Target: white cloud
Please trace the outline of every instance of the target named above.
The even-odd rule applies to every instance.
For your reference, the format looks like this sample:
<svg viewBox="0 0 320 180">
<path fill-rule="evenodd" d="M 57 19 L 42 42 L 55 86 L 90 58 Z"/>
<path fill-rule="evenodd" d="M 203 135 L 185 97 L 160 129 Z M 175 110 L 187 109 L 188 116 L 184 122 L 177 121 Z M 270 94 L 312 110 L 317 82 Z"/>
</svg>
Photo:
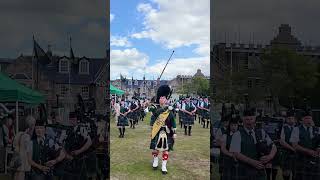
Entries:
<svg viewBox="0 0 320 180">
<path fill-rule="evenodd" d="M 131 47 L 132 44 L 131 43 L 128 39 L 127 37 L 115 36 L 111 36 L 111 43 L 110 41 L 111 46 L 126 47 Z"/>
<path fill-rule="evenodd" d="M 158 43 L 162 44 L 167 48 L 171 49 L 184 46 L 197 45 L 198 47 L 194 52 L 205 57 L 209 54 L 210 34 L 210 0 L 187 0 L 189 1 L 181 0 L 170 1 L 168 0 L 153 0 L 154 4 L 154 8 L 150 3 L 142 3 L 137 6 L 137 10 L 144 15 L 144 30 L 140 32 L 134 33 L 130 36 L 137 39 L 144 38 L 149 38 Z"/>
<path fill-rule="evenodd" d="M 211 75 L 210 74 L 210 65 L 209 56 L 205 56 L 207 57 L 202 57 L 182 58 L 175 58 L 171 60 L 170 61 L 161 78 L 162 79 L 172 79 L 176 77 L 178 75 L 194 75 L 197 71 L 197 69 L 200 69 L 203 74 L 207 76 Z M 155 75 L 157 77 L 160 75 L 165 65 L 167 60 L 161 60 L 161 61 L 147 68 L 146 71 L 149 74 Z"/>
<path fill-rule="evenodd" d="M 111 79 L 119 78 L 120 74 L 130 77 L 133 76 L 137 78 L 143 76 L 142 74 L 144 70 L 143 70 L 146 66 L 149 61 L 149 57 L 145 54 L 140 52 L 136 49 L 134 48 L 130 48 L 132 49 L 118 50 L 111 50 L 110 59 L 111 59 L 110 70 L 111 75 Z"/>
<path fill-rule="evenodd" d="M 114 20 L 115 16 L 114 14 L 110 14 L 110 22 L 112 22 Z"/>
</svg>

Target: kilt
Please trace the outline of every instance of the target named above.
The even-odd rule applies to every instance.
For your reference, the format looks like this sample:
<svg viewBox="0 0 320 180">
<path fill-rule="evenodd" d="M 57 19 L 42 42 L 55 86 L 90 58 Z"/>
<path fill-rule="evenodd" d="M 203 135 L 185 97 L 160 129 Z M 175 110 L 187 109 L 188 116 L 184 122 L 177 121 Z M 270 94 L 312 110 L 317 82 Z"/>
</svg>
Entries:
<svg viewBox="0 0 320 180">
<path fill-rule="evenodd" d="M 180 111 L 178 113 L 179 117 L 179 121 L 182 121 L 184 117 L 184 113 Z"/>
<path fill-rule="evenodd" d="M 295 154 L 292 152 L 287 151 L 289 150 L 281 150 L 280 153 L 280 165 L 282 170 L 285 171 L 290 171 L 294 170 L 295 159 Z"/>
<path fill-rule="evenodd" d="M 312 158 L 304 156 L 298 155 L 297 157 L 297 161 L 295 164 L 295 169 L 294 173 L 295 179 L 300 180 L 315 180 L 320 178 L 320 159 L 319 157 L 316 161 L 316 158 Z"/>
<path fill-rule="evenodd" d="M 90 177 L 95 176 L 98 170 L 97 167 L 98 169 L 97 164 L 97 159 L 96 154 L 95 152 L 91 152 L 87 154 L 87 157 L 85 161 L 86 163 L 86 168 L 88 177 Z"/>
<path fill-rule="evenodd" d="M 235 180 L 236 178 L 236 176 L 239 164 L 236 162 L 230 157 L 224 157 L 223 159 L 223 163 L 222 178 L 220 179 L 225 180 Z"/>
<path fill-rule="evenodd" d="M 182 120 L 184 125 L 193 125 L 194 123 L 194 116 L 192 116 L 185 114 L 183 120 Z"/>
<path fill-rule="evenodd" d="M 150 149 L 155 150 L 156 148 L 157 143 L 159 138 L 160 131 L 163 130 L 163 127 L 162 127 L 157 134 L 151 141 L 150 145 Z M 173 149 L 174 140 L 172 134 L 167 133 L 168 147 L 168 151 L 172 151 Z"/>
<path fill-rule="evenodd" d="M 127 117 L 123 116 L 119 116 L 117 126 L 129 126 Z"/>
<path fill-rule="evenodd" d="M 264 170 L 258 170 L 253 167 L 250 166 L 246 164 L 240 163 L 239 164 L 239 165 L 234 176 L 234 179 L 239 180 L 267 180 L 266 174 Z"/>
<path fill-rule="evenodd" d="M 127 118 L 131 120 L 134 120 L 136 117 L 136 112 L 130 112 L 127 114 Z"/>
<path fill-rule="evenodd" d="M 210 117 L 209 112 L 208 112 L 204 110 L 203 109 L 202 116 L 203 118 L 209 120 L 210 120 Z"/>
<path fill-rule="evenodd" d="M 271 161 L 272 165 L 272 167 L 277 167 L 278 166 L 279 167 L 281 163 L 281 154 L 278 150 L 274 157 Z"/>
</svg>

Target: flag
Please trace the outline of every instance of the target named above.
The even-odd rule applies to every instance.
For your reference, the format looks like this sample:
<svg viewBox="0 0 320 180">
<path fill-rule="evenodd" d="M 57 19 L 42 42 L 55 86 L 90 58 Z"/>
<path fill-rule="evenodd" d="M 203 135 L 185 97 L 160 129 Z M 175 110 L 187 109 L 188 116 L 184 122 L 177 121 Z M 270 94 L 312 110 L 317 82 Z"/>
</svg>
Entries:
<svg viewBox="0 0 320 180">
<path fill-rule="evenodd" d="M 37 40 L 33 39 L 34 43 L 34 49 L 33 47 L 34 55 L 35 59 L 36 57 L 37 62 L 38 62 L 45 65 L 45 64 L 49 64 L 50 63 L 50 59 L 45 52 L 36 41 Z"/>
</svg>

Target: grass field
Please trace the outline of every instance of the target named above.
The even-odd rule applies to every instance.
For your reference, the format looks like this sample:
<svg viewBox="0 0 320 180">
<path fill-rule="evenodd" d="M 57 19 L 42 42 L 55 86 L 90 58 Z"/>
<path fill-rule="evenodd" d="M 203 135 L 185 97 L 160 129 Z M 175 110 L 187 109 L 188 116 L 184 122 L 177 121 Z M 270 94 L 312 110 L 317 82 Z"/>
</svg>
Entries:
<svg viewBox="0 0 320 180">
<path fill-rule="evenodd" d="M 170 151 L 167 169 L 168 167 L 168 175 L 162 175 L 161 170 L 161 159 L 159 162 L 159 169 L 155 171 L 152 168 L 152 159 L 151 150 L 149 149 L 150 141 L 150 132 L 151 132 L 149 124 L 150 115 L 148 115 L 142 123 L 141 120 L 135 129 L 126 128 L 125 138 L 118 138 L 119 132 L 113 119 L 111 119 L 110 151 L 111 165 L 110 176 L 112 180 L 124 180 L 128 179 L 133 180 L 145 180 L 150 179 L 154 180 L 159 179 L 176 179 L 201 180 L 210 179 L 209 165 L 210 161 L 210 153 L 209 149 L 210 133 L 209 129 L 203 129 L 196 121 L 192 132 L 192 136 L 184 136 L 184 130 L 179 127 L 177 129 L 177 138 L 174 147 L 174 151 Z"/>
</svg>

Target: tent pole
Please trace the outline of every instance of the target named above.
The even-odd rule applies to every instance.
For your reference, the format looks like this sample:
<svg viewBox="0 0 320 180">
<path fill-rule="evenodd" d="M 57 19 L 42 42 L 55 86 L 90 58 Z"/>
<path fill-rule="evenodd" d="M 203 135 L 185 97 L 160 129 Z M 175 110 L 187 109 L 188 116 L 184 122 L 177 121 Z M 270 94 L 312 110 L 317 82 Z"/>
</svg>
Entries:
<svg viewBox="0 0 320 180">
<path fill-rule="evenodd" d="M 19 118 L 18 115 L 19 117 L 18 108 L 18 101 L 16 101 L 16 133 L 18 133 L 19 127 Z"/>
</svg>

